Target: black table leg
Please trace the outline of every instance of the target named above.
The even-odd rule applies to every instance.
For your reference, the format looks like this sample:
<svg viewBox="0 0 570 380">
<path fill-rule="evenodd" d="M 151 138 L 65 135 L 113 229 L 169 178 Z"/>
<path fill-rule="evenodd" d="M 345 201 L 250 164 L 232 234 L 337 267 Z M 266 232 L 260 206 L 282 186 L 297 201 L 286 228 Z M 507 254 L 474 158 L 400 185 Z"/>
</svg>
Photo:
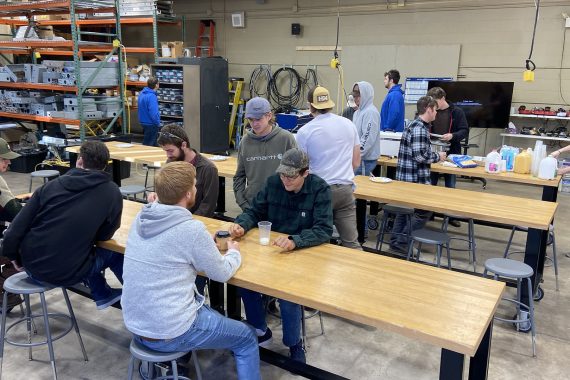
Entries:
<svg viewBox="0 0 570 380">
<path fill-rule="evenodd" d="M 490 354 L 491 346 L 492 329 L 493 325 L 493 321 L 492 319 L 475 355 L 470 361 L 469 370 L 469 380 L 486 380 L 488 375 L 488 366 Z"/>
<path fill-rule="evenodd" d="M 117 186 L 121 187 L 121 161 L 113 158 L 112 163 L 112 176 L 113 180 L 117 185 Z"/>
<path fill-rule="evenodd" d="M 225 296 L 224 291 L 224 283 L 217 282 L 210 279 L 209 282 L 209 289 L 210 307 L 219 312 L 223 315 L 225 315 L 224 296 Z"/>
<path fill-rule="evenodd" d="M 528 229 L 525 253 L 524 262 L 532 268 L 534 272 L 532 279 L 533 290 L 535 293 L 542 278 L 545 258 L 546 254 L 546 244 L 548 236 L 548 231 L 532 228 Z M 526 287 L 523 287 L 521 301 L 527 305 L 529 301 Z"/>
<path fill-rule="evenodd" d="M 396 167 L 387 166 L 387 177 L 394 180 L 396 175 Z"/>
<path fill-rule="evenodd" d="M 363 199 L 356 199 L 356 220 L 358 236 L 358 240 L 360 244 L 364 244 L 365 240 L 364 235 L 365 237 L 365 223 L 366 211 L 367 201 Z"/>
<path fill-rule="evenodd" d="M 558 191 L 558 187 L 548 186 L 543 186 L 542 200 L 545 201 L 552 202 L 556 202 L 557 200 Z"/>
<path fill-rule="evenodd" d="M 377 216 L 379 213 L 379 203 L 377 202 L 371 201 L 370 204 L 370 215 Z M 379 165 L 377 165 L 372 172 L 374 175 L 378 177 L 381 176 L 381 166 Z"/>
<path fill-rule="evenodd" d="M 219 187 L 218 191 L 219 191 L 216 210 L 214 211 L 217 213 L 223 215 L 226 211 L 225 206 L 226 208 L 225 201 L 225 177 L 219 176 Z"/>
<path fill-rule="evenodd" d="M 439 380 L 461 380 L 463 377 L 464 359 L 464 355 L 459 353 L 442 348 L 441 352 L 440 371 Z"/>
<path fill-rule="evenodd" d="M 227 316 L 232 319 L 241 320 L 241 299 L 238 292 L 238 287 L 233 285 L 227 284 L 226 293 L 227 291 Z"/>
</svg>

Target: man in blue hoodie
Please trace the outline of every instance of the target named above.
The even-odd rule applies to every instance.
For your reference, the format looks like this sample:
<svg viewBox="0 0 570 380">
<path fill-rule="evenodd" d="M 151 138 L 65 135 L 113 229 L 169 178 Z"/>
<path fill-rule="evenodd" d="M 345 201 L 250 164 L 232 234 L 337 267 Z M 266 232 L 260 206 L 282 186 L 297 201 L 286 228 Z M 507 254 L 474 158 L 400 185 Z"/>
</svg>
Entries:
<svg viewBox="0 0 570 380">
<path fill-rule="evenodd" d="M 381 131 L 387 131 L 402 132 L 404 128 L 404 124 L 405 110 L 403 92 L 400 84 L 398 84 L 400 80 L 400 74 L 398 70 L 393 69 L 384 74 L 384 86 L 388 89 L 388 93 L 381 107 Z"/>
<path fill-rule="evenodd" d="M 355 171 L 355 175 L 370 175 L 370 172 L 377 166 L 377 160 L 380 155 L 379 113 L 373 103 L 374 97 L 374 90 L 372 86 L 369 82 L 361 81 L 354 84 L 352 93 L 355 102 L 358 108 L 354 114 L 352 119 L 357 129 L 360 138 L 361 164 Z"/>
<path fill-rule="evenodd" d="M 146 86 L 139 95 L 138 102 L 138 117 L 144 133 L 143 145 L 152 146 L 157 146 L 157 135 L 160 128 L 160 114 L 158 104 L 158 100 L 156 92 L 159 86 L 158 80 L 154 77 L 149 77 Z"/>
<path fill-rule="evenodd" d="M 98 309 L 103 309 L 117 302 L 121 296 L 121 289 L 113 289 L 108 286 L 102 273 L 106 268 L 110 268 L 120 282 L 122 282 L 123 256 L 101 248 L 95 248 L 95 242 L 111 239 L 115 232 L 120 226 L 123 203 L 121 193 L 109 174 L 104 171 L 110 156 L 107 148 L 102 142 L 90 140 L 83 143 L 80 149 L 76 167 L 57 179 L 50 181 L 35 191 L 31 198 L 14 219 L 5 233 L 2 248 L 2 254 L 10 259 L 18 271 L 25 270 L 36 282 L 53 284 L 59 286 L 71 286 L 83 281 L 87 282 Z"/>
</svg>

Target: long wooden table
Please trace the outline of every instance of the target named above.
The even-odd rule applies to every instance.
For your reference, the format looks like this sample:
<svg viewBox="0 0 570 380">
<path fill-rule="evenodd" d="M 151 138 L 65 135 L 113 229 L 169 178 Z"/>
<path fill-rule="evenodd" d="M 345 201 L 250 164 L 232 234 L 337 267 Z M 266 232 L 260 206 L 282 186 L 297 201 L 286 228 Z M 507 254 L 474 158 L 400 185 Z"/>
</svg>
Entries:
<svg viewBox="0 0 570 380">
<path fill-rule="evenodd" d="M 558 175 L 554 180 L 546 180 L 531 176 L 530 174 L 521 174 L 513 172 L 491 173 L 487 173 L 484 168 L 479 166 L 474 168 L 462 168 L 445 166 L 440 163 L 431 164 L 431 171 L 444 174 L 453 174 L 459 176 L 465 176 L 475 178 L 484 178 L 484 179 L 522 184 L 538 186 L 543 186 L 542 200 L 553 202 L 557 200 L 558 189 L 562 176 Z M 391 169 L 388 176 L 394 180 L 395 170 L 398 161 L 397 158 L 391 158 L 383 156 L 377 160 L 379 166 L 384 166 Z"/>
<path fill-rule="evenodd" d="M 524 262 L 532 267 L 534 271 L 532 280 L 535 291 L 542 277 L 549 227 L 554 217 L 558 203 L 457 189 L 396 181 L 388 183 L 374 183 L 366 176 L 355 176 L 356 189 L 354 194 L 357 199 L 357 228 L 359 232 L 359 239 L 364 240 L 364 226 L 363 222 L 366 212 L 366 200 L 399 205 L 413 208 L 468 217 L 481 221 L 520 226 L 528 228 Z M 525 299 L 527 295 L 523 292 Z"/>
<path fill-rule="evenodd" d="M 258 233 L 255 228 L 240 239 L 240 249 L 242 253 L 242 266 L 228 283 L 311 307 L 337 316 L 383 329 L 442 348 L 440 374 L 440 379 L 463 379 L 464 354 L 470 356 L 469 379 L 486 379 L 492 330 L 492 320 L 505 286 L 502 282 L 477 277 L 328 244 L 284 254 L 274 246 L 261 246 L 258 242 Z M 119 252 L 124 252 L 129 229 L 142 204 L 124 200 L 121 227 L 111 240 L 98 243 L 103 247 Z M 194 216 L 205 224 L 210 233 L 227 228 L 227 222 Z"/>
</svg>

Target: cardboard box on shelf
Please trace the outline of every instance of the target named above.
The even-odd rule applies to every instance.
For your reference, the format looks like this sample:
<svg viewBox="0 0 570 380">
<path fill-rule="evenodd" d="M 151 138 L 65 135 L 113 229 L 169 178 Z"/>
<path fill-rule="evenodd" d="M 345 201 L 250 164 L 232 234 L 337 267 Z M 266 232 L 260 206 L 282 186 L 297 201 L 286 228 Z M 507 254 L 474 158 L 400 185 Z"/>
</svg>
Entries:
<svg viewBox="0 0 570 380">
<path fill-rule="evenodd" d="M 162 54 L 163 57 L 169 57 L 176 58 L 183 57 L 183 48 L 184 42 L 182 41 L 168 41 L 164 42 L 161 42 Z"/>
<path fill-rule="evenodd" d="M 53 39 L 55 35 L 53 30 L 53 26 L 49 25 L 44 25 L 42 26 L 38 26 L 37 30 L 38 36 L 41 39 L 51 40 Z"/>
</svg>

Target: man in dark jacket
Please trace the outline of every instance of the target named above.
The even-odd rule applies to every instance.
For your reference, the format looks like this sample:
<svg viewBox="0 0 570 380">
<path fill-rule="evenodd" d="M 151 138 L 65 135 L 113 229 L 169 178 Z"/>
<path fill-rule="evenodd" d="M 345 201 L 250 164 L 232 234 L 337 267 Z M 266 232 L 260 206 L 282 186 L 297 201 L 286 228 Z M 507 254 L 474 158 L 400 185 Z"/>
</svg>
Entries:
<svg viewBox="0 0 570 380">
<path fill-rule="evenodd" d="M 157 134 L 160 128 L 160 115 L 156 91 L 159 86 L 158 80 L 154 77 L 148 77 L 147 86 L 143 89 L 139 95 L 138 102 L 138 115 L 139 121 L 143 129 L 144 136 L 143 139 L 143 145 L 153 146 L 157 146 Z"/>
<path fill-rule="evenodd" d="M 33 195 L 5 232 L 2 249 L 2 254 L 10 259 L 18 270 L 25 270 L 36 282 L 53 284 L 59 286 L 71 286 L 83 280 L 87 283 L 98 309 L 103 309 L 117 302 L 121 295 L 121 289 L 113 289 L 108 286 L 102 273 L 106 268 L 110 268 L 122 284 L 122 274 L 123 256 L 101 248 L 95 248 L 96 241 L 110 240 L 120 226 L 122 207 L 122 197 L 117 185 L 112 182 L 110 175 L 103 171 L 109 159 L 109 151 L 101 141 L 87 141 L 81 146 L 76 168 L 70 170 L 67 174 L 47 183 L 35 191 Z"/>
<path fill-rule="evenodd" d="M 463 110 L 453 104 L 446 101 L 446 93 L 441 87 L 434 87 L 428 91 L 427 95 L 432 97 L 436 100 L 438 107 L 436 118 L 432 123 L 431 133 L 442 135 L 441 140 L 450 143 L 450 147 L 446 155 L 455 154 L 461 154 L 461 141 L 467 137 L 469 132 L 468 124 Z M 445 187 L 452 188 L 456 188 L 456 175 L 450 174 L 444 174 L 445 180 Z M 439 177 L 439 173 L 431 172 L 431 182 L 434 186 L 438 184 Z"/>
<path fill-rule="evenodd" d="M 256 226 L 259 221 L 271 221 L 273 230 L 289 236 L 281 236 L 275 239 L 272 244 L 286 251 L 323 244 L 330 240 L 333 227 L 332 199 L 330 187 L 323 179 L 313 174 L 309 174 L 309 159 L 303 151 L 294 148 L 285 152 L 276 173 L 269 177 L 264 186 L 253 200 L 252 205 L 236 218 L 229 231 L 235 237 L 240 237 Z M 301 305 L 279 299 L 283 330 L 283 343 L 290 348 L 290 355 L 293 360 L 305 362 L 306 360 L 300 337 L 301 327 Z M 240 289 L 248 323 L 255 327 L 260 346 L 268 345 L 272 338 L 272 333 L 265 322 L 265 312 L 261 294 L 247 289 Z"/>
</svg>

